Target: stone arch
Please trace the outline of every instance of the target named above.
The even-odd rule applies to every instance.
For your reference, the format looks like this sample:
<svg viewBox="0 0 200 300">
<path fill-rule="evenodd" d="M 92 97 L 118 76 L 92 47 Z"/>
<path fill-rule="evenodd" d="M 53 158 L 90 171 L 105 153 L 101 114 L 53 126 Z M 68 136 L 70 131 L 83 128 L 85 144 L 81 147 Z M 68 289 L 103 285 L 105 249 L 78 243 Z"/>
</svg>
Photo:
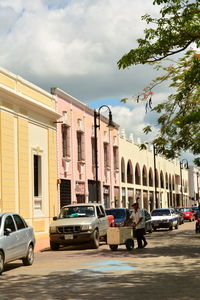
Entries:
<svg viewBox="0 0 200 300">
<path fill-rule="evenodd" d="M 155 186 L 158 187 L 159 187 L 159 176 L 157 168 L 155 171 Z"/>
<path fill-rule="evenodd" d="M 174 192 L 175 188 L 175 179 L 173 174 L 172 179 L 172 189 Z"/>
<path fill-rule="evenodd" d="M 121 159 L 121 181 L 124 182 L 125 182 L 125 162 L 123 156 Z"/>
<path fill-rule="evenodd" d="M 135 167 L 135 184 L 136 184 L 140 185 L 141 183 L 141 173 L 140 168 L 138 162 Z"/>
<path fill-rule="evenodd" d="M 129 158 L 127 165 L 127 183 L 133 183 L 133 168 L 131 160 Z"/>
<path fill-rule="evenodd" d="M 160 187 L 163 188 L 164 188 L 164 177 L 163 172 L 161 169 L 160 176 Z"/>
<path fill-rule="evenodd" d="M 171 174 L 169 174 L 169 189 L 171 192 L 172 188 L 172 181 Z"/>
<path fill-rule="evenodd" d="M 142 182 L 143 186 L 147 186 L 147 169 L 145 165 L 144 164 L 142 171 Z"/>
<path fill-rule="evenodd" d="M 165 177 L 165 188 L 168 189 L 169 187 L 168 174 L 166 172 Z"/>
<path fill-rule="evenodd" d="M 149 170 L 149 186 L 153 187 L 153 172 L 151 167 Z"/>
</svg>

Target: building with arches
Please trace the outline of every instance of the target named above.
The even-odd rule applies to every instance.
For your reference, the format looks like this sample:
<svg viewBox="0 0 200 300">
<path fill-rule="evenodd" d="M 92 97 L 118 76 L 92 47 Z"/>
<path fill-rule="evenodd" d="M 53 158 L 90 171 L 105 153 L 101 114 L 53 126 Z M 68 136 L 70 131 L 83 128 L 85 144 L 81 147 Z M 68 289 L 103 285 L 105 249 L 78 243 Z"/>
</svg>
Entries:
<svg viewBox="0 0 200 300">
<path fill-rule="evenodd" d="M 162 155 L 157 155 L 155 149 L 152 147 L 145 150 L 140 150 L 139 144 L 133 142 L 133 138 L 127 140 L 124 129 L 122 131 L 122 135 L 119 136 L 119 146 L 120 168 L 120 200 L 120 206 L 123 207 L 131 208 L 132 203 L 136 201 L 137 197 L 139 197 L 140 207 L 151 211 L 153 208 L 164 207 L 175 207 L 183 205 L 190 205 L 188 182 L 188 170 L 184 168 L 180 168 L 180 164 L 179 160 L 166 160 Z"/>
</svg>

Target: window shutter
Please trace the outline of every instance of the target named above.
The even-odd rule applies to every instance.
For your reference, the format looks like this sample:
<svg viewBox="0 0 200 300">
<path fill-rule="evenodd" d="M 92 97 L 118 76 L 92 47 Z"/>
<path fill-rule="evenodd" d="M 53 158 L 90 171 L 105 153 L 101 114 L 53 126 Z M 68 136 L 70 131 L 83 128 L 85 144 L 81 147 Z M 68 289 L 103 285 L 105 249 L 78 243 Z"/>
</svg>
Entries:
<svg viewBox="0 0 200 300">
<path fill-rule="evenodd" d="M 63 157 L 66 157 L 67 151 L 67 139 L 66 141 L 67 135 L 67 133 L 66 129 L 67 131 L 66 125 L 64 125 L 60 128 L 62 128 L 62 145 Z"/>
<path fill-rule="evenodd" d="M 81 159 L 84 160 L 85 160 L 85 138 L 84 134 L 81 134 Z"/>
<path fill-rule="evenodd" d="M 110 144 L 107 144 L 107 167 L 110 167 L 111 163 L 110 154 L 111 156 L 110 149 Z"/>
<path fill-rule="evenodd" d="M 114 170 L 119 169 L 119 154 L 118 147 L 113 147 L 113 151 L 114 165 Z"/>
<path fill-rule="evenodd" d="M 67 130 L 67 138 L 66 136 L 67 142 L 67 147 L 66 152 L 67 150 L 67 156 L 70 157 L 70 127 L 68 127 Z"/>
</svg>

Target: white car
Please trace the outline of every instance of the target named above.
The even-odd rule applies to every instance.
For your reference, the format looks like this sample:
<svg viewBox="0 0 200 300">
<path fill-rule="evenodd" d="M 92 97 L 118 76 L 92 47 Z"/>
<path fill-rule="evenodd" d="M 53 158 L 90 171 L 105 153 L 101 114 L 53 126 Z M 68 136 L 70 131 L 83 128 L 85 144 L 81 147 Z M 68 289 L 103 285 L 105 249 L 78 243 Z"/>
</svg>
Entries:
<svg viewBox="0 0 200 300">
<path fill-rule="evenodd" d="M 4 265 L 7 263 L 18 259 L 22 259 L 23 264 L 27 266 L 32 264 L 34 260 L 34 252 L 35 238 L 33 228 L 27 225 L 25 221 L 22 217 L 15 213 L 1 213 L 0 216 L 0 273 L 1 275 L 4 269 Z"/>
<path fill-rule="evenodd" d="M 168 228 L 169 230 L 173 230 L 173 228 L 178 229 L 178 219 L 179 217 L 174 208 L 158 208 L 151 211 L 151 220 L 152 226 L 155 232 L 158 228 Z"/>
</svg>

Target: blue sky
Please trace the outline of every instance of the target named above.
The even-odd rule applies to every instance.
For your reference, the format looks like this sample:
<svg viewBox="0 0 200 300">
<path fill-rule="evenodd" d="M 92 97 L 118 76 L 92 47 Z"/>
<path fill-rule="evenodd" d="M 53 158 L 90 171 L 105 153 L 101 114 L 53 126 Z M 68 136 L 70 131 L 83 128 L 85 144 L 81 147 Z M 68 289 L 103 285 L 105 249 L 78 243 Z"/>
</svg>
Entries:
<svg viewBox="0 0 200 300">
<path fill-rule="evenodd" d="M 142 130 L 145 125 L 150 124 L 155 125 L 156 113 L 145 113 L 144 104 L 132 101 L 125 105 L 120 103 L 120 99 L 132 96 L 143 90 L 158 73 L 149 66 L 137 66 L 124 70 L 118 70 L 117 63 L 121 56 L 137 46 L 136 39 L 142 36 L 146 23 L 141 20 L 141 16 L 147 13 L 155 16 L 158 12 L 160 7 L 152 6 L 152 0 L 68 0 L 14 0 L 0 0 L 0 37 L 1 41 L 0 60 L 0 66 L 24 78 L 48 91 L 53 87 L 58 87 L 93 108 L 97 108 L 103 105 L 112 106 L 113 118 L 126 132 L 128 137 L 131 132 L 136 137 L 146 138 Z M 169 92 L 167 86 L 160 86 L 154 90 L 153 105 L 165 99 Z"/>
</svg>

